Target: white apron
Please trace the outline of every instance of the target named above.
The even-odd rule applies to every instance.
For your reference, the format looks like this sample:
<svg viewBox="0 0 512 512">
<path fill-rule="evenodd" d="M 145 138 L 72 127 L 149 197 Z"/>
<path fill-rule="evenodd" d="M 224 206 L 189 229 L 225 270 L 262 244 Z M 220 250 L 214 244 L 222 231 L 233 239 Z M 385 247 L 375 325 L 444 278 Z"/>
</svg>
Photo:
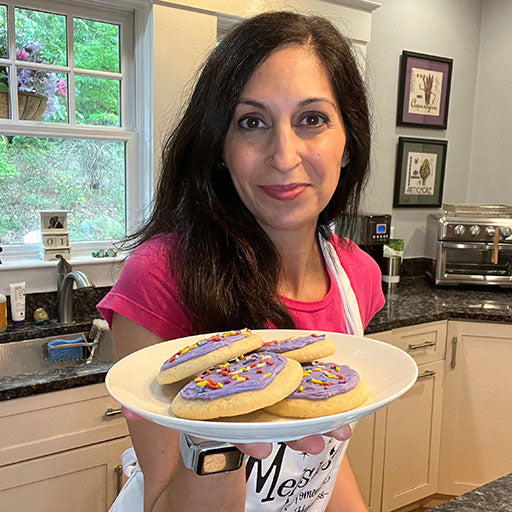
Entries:
<svg viewBox="0 0 512 512">
<path fill-rule="evenodd" d="M 272 454 L 264 460 L 250 458 L 247 463 L 247 485 L 246 512 L 323 512 L 327 505 L 334 486 L 339 469 L 349 441 L 338 441 L 332 438 L 324 437 L 326 447 L 319 455 L 312 455 L 292 450 L 281 443 L 274 444 Z M 334 247 L 319 234 L 320 243 L 325 261 L 335 280 L 340 292 L 347 330 L 348 334 L 363 336 L 363 327 L 357 300 L 347 275 L 342 267 Z M 143 512 L 143 475 L 132 448 L 123 454 L 123 466 L 125 473 L 129 478 L 111 508 L 109 512 Z M 355 427 L 355 422 L 350 425 Z"/>
</svg>

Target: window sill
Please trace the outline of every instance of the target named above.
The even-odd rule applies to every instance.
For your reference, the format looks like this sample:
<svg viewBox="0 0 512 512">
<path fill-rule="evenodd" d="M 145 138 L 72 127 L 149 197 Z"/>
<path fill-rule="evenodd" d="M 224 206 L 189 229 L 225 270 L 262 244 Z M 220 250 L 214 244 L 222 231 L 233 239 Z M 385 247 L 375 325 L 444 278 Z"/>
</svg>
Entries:
<svg viewBox="0 0 512 512">
<path fill-rule="evenodd" d="M 27 260 L 6 261 L 4 260 L 0 266 L 0 272 L 7 270 L 23 270 L 36 268 L 55 267 L 57 266 L 59 260 L 50 260 L 46 261 L 39 259 L 25 259 Z M 122 262 L 124 258 L 123 254 L 115 257 L 107 257 L 97 258 L 90 256 L 77 256 L 67 260 L 73 267 L 87 265 L 105 264 L 108 263 Z"/>
<path fill-rule="evenodd" d="M 10 295 L 9 283 L 22 281 L 26 283 L 26 293 L 39 293 L 56 291 L 56 268 L 58 260 L 44 261 L 40 259 L 8 260 L 3 259 L 0 269 L 0 293 Z M 77 256 L 68 260 L 73 269 L 83 271 L 92 281 L 96 287 L 112 286 L 116 281 L 123 264 L 125 255 L 121 254 L 115 257 L 95 258 L 91 256 Z"/>
</svg>

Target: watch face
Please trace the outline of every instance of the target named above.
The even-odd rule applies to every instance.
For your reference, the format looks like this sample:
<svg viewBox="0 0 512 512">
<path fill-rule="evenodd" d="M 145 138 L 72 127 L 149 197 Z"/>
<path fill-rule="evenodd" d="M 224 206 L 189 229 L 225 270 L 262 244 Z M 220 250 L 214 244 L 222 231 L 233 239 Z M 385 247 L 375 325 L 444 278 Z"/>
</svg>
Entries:
<svg viewBox="0 0 512 512">
<path fill-rule="evenodd" d="M 213 448 L 201 452 L 198 457 L 197 472 L 198 475 L 206 475 L 239 469 L 242 465 L 243 461 L 243 453 L 234 446 L 230 447 Z"/>
</svg>

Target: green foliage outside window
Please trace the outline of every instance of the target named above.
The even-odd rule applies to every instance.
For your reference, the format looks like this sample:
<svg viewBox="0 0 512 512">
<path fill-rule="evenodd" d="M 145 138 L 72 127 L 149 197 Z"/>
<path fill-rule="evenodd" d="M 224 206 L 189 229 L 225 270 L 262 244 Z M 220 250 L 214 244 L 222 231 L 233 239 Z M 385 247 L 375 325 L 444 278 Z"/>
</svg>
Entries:
<svg viewBox="0 0 512 512">
<path fill-rule="evenodd" d="M 69 210 L 68 227 L 71 241 L 118 239 L 125 235 L 125 188 L 124 177 L 125 143 L 118 141 L 24 137 L 10 137 L 0 136 L 0 235 L 0 244 L 24 243 L 24 235 L 39 230 L 39 210 L 51 210 L 58 209 Z"/>
<path fill-rule="evenodd" d="M 118 239 L 125 235 L 125 142 L 112 140 L 9 136 L 0 134 L 0 244 L 24 243 L 24 236 L 39 229 L 38 210 L 69 209 L 68 226 L 71 241 Z M 74 53 L 76 122 L 80 125 L 120 126 L 120 80 L 111 77 L 91 76 L 82 73 L 79 69 L 120 73 L 120 28 L 116 24 L 73 18 L 73 47 Z M 67 47 L 66 16 L 28 9 L 15 8 L 16 62 L 29 61 L 64 66 L 71 64 Z M 41 120 L 66 124 L 68 120 L 69 80 L 68 73 L 34 70 L 43 80 L 52 81 L 55 86 L 52 111 L 47 110 Z M 0 5 L 0 58 L 8 58 L 7 9 Z M 18 95 L 20 94 L 21 78 L 30 78 L 30 69 L 19 66 L 18 71 Z M 9 80 L 6 67 L 0 67 L 0 83 L 8 92 Z M 36 47 L 39 57 L 32 57 L 31 49 Z"/>
<path fill-rule="evenodd" d="M 0 58 L 7 58 L 7 11 L 6 6 L 0 5 Z"/>
</svg>

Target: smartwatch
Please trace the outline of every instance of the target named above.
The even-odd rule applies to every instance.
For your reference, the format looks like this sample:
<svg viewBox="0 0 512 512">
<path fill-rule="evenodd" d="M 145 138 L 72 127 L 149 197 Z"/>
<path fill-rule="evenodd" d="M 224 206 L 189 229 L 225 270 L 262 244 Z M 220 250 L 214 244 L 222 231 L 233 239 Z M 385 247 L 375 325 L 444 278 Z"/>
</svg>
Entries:
<svg viewBox="0 0 512 512">
<path fill-rule="evenodd" d="M 180 450 L 183 462 L 186 468 L 201 476 L 231 471 L 237 470 L 241 468 L 244 461 L 248 456 L 244 454 L 237 448 L 231 444 L 227 443 L 212 441 L 203 441 L 197 444 L 193 442 L 188 434 L 180 432 Z"/>
</svg>

